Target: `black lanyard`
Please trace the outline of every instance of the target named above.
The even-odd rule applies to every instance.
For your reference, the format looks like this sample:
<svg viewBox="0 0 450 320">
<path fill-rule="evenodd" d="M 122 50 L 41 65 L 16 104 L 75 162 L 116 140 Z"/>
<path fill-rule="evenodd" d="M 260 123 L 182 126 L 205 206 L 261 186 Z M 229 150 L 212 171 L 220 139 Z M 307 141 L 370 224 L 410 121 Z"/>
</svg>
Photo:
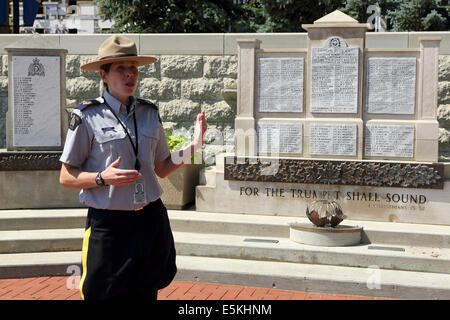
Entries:
<svg viewBox="0 0 450 320">
<path fill-rule="evenodd" d="M 121 125 L 123 128 L 128 137 L 131 144 L 136 157 L 135 168 L 135 169 L 139 171 L 140 169 L 140 163 L 138 159 L 138 130 L 136 122 L 135 109 L 133 113 L 133 118 L 135 130 L 136 140 L 136 144 L 133 143 L 131 136 L 128 131 L 125 125 L 119 118 L 108 103 L 107 103 L 105 98 L 103 97 L 104 102 L 105 104 L 109 109 Z"/>
</svg>

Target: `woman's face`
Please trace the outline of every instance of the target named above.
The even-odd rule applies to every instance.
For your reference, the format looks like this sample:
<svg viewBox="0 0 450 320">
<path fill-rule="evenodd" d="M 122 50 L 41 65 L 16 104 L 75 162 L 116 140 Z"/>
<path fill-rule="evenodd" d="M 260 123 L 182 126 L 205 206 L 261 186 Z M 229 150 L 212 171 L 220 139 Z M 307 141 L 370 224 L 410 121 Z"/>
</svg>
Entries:
<svg viewBox="0 0 450 320">
<path fill-rule="evenodd" d="M 103 81 L 108 85 L 108 89 L 109 93 L 119 100 L 124 104 L 128 104 L 128 98 L 133 95 L 136 89 L 138 80 L 138 67 L 137 62 L 131 61 L 127 61 L 123 62 L 116 62 L 111 65 L 109 72 L 105 72 L 104 70 L 100 70 L 100 75 Z"/>
</svg>

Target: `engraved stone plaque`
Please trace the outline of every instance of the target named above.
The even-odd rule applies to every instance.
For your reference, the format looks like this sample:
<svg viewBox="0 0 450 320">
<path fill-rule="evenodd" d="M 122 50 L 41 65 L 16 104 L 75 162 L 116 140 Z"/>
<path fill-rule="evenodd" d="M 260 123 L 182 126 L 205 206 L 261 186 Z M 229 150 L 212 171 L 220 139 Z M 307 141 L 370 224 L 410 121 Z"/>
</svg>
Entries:
<svg viewBox="0 0 450 320">
<path fill-rule="evenodd" d="M 414 154 L 414 125 L 393 125 L 367 124 L 365 132 L 365 156 L 376 156 L 413 158 Z"/>
<path fill-rule="evenodd" d="M 11 98 L 13 111 L 12 115 L 13 123 L 13 147 L 57 147 L 61 146 L 60 83 L 60 56 L 26 56 L 18 55 L 12 57 L 12 96 Z"/>
<path fill-rule="evenodd" d="M 302 123 L 294 122 L 259 122 L 257 126 L 258 138 L 258 152 L 265 154 L 274 154 L 285 153 L 302 154 Z"/>
<path fill-rule="evenodd" d="M 310 124 L 309 153 L 312 155 L 329 155 L 352 156 L 356 156 L 357 144 L 357 124 L 317 124 Z"/>
<path fill-rule="evenodd" d="M 330 37 L 323 48 L 311 48 L 311 98 L 310 100 L 311 112 L 332 113 L 357 113 L 358 97 L 358 62 L 359 48 L 348 48 L 344 40 L 339 37 Z"/>
<path fill-rule="evenodd" d="M 272 57 L 259 57 L 257 61 L 258 86 L 257 91 L 257 108 L 258 112 L 303 112 L 303 71 L 304 59 L 300 57 L 282 57 L 278 58 Z"/>
<path fill-rule="evenodd" d="M 415 108 L 416 63 L 416 58 L 392 58 L 370 57 L 367 59 L 366 72 L 366 112 L 371 113 L 400 114 L 414 114 Z"/>
</svg>

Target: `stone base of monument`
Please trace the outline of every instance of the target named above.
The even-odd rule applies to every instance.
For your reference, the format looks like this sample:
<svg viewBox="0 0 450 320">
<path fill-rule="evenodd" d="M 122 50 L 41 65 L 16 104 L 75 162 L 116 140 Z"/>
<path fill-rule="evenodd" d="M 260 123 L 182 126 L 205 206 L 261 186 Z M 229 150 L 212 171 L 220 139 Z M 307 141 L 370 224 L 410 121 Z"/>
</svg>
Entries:
<svg viewBox="0 0 450 320">
<path fill-rule="evenodd" d="M 290 223 L 290 239 L 298 243 L 309 245 L 334 247 L 339 246 L 351 246 L 360 244 L 361 240 L 362 227 L 356 226 L 339 225 L 335 227 L 318 227 L 311 224 L 299 223 Z"/>
<path fill-rule="evenodd" d="M 200 172 L 200 184 L 196 188 L 196 211 L 263 215 L 305 217 L 307 205 L 313 201 L 320 199 L 334 200 L 339 202 L 348 220 L 356 220 L 407 223 L 416 223 L 450 225 L 450 180 L 449 163 L 444 163 L 444 171 L 441 188 L 411 188 L 384 186 L 332 185 L 324 184 L 277 182 L 267 181 L 242 181 L 225 179 L 225 155 L 217 155 L 216 160 L 216 166 L 206 168 Z M 252 172 L 250 167 L 247 172 Z"/>
<path fill-rule="evenodd" d="M 79 201 L 79 190 L 64 188 L 59 184 L 59 174 L 61 166 L 59 159 L 61 152 L 55 151 L 15 151 L 11 152 L 1 149 L 0 154 L 0 209 L 21 209 L 44 208 L 70 208 L 83 206 Z"/>
</svg>

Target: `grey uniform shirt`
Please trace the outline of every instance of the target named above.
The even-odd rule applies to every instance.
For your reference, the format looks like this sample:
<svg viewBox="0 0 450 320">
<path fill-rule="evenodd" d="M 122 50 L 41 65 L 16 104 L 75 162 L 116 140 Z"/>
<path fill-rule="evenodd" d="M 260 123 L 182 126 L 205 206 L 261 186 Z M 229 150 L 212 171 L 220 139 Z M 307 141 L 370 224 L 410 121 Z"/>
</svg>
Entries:
<svg viewBox="0 0 450 320">
<path fill-rule="evenodd" d="M 64 148 L 60 161 L 79 168 L 84 171 L 91 172 L 99 172 L 104 170 L 120 156 L 122 161 L 117 168 L 124 169 L 134 169 L 136 157 L 130 141 L 121 125 L 100 97 L 93 103 L 79 106 L 73 110 L 72 122 L 68 131 Z M 135 112 L 138 131 L 138 158 L 141 166 L 140 171 L 144 179 L 147 203 L 157 200 L 163 192 L 159 184 L 154 170 L 155 164 L 167 158 L 170 154 L 164 131 L 160 122 L 157 109 L 142 100 L 133 98 L 129 115 L 124 105 L 105 90 L 103 97 L 126 127 L 131 136 L 133 143 L 136 143 L 136 138 L 133 117 Z M 129 186 L 100 186 L 80 190 L 80 202 L 88 206 L 99 209 L 122 210 L 136 210 L 144 205 L 134 203 L 134 185 Z"/>
</svg>

